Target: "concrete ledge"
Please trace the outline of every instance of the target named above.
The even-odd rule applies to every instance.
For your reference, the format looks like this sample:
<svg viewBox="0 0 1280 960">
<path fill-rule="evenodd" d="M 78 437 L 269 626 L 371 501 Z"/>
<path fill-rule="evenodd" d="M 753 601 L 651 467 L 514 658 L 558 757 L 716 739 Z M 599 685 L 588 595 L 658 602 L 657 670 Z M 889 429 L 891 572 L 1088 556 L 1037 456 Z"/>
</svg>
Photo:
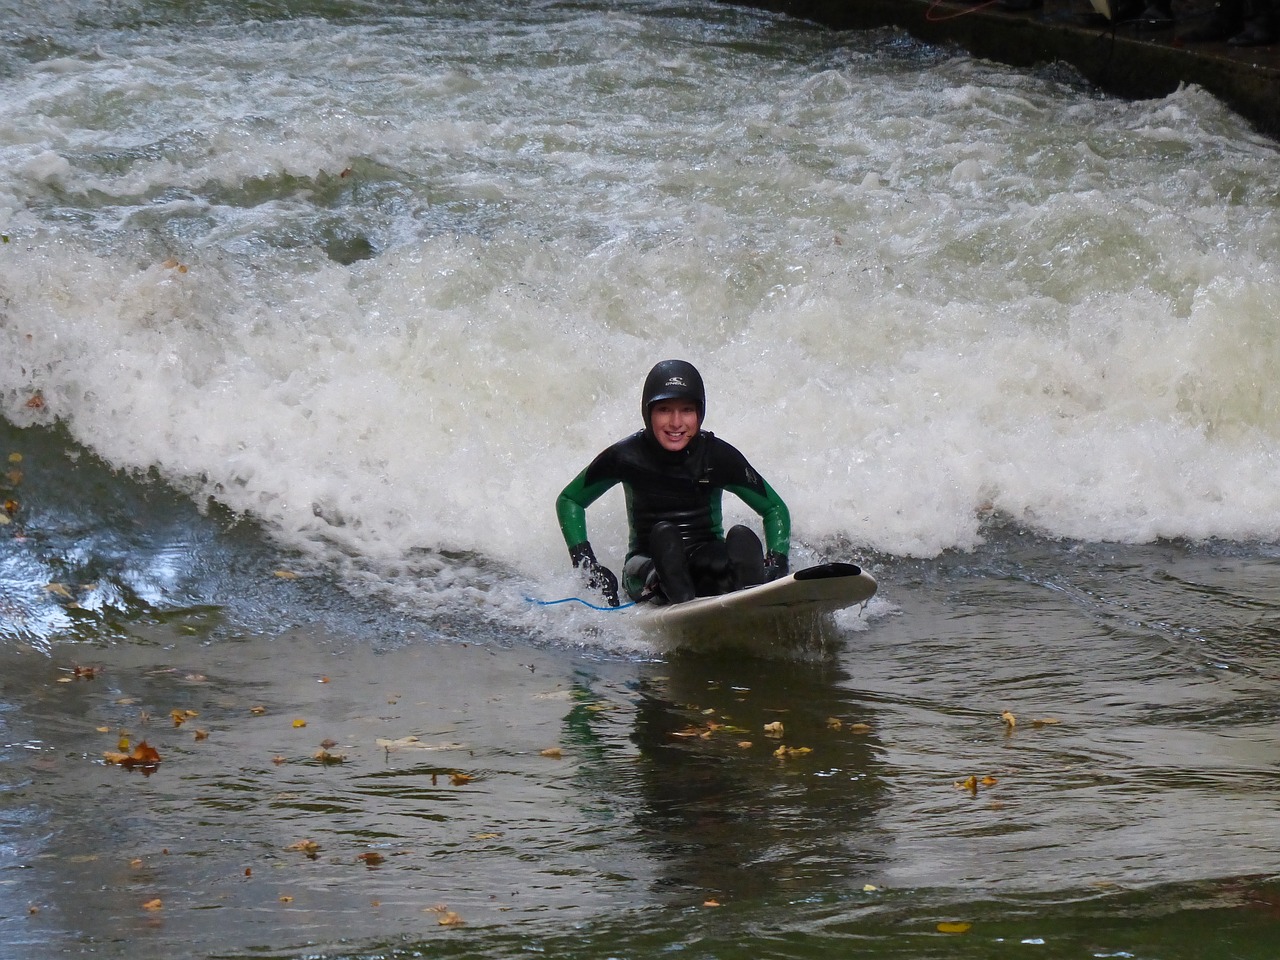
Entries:
<svg viewBox="0 0 1280 960">
<path fill-rule="evenodd" d="M 1029 13 L 1007 13 L 995 4 L 956 3 L 949 0 L 739 0 L 739 5 L 778 12 L 837 29 L 869 29 L 888 26 L 900 27 L 920 40 L 939 45 L 954 44 L 979 57 L 1020 67 L 1056 62 L 1069 63 L 1088 80 L 1108 93 L 1130 99 L 1163 98 L 1184 83 L 1201 86 L 1250 121 L 1261 133 L 1280 139 L 1280 46 L 1238 49 L 1220 43 L 1181 45 L 1172 30 L 1158 32 L 1130 23 L 1115 27 L 1089 24 L 1087 0 L 1045 0 L 1043 9 Z M 1208 6 L 1201 0 L 1174 10 L 1190 11 L 1190 20 L 1207 15 Z"/>
</svg>

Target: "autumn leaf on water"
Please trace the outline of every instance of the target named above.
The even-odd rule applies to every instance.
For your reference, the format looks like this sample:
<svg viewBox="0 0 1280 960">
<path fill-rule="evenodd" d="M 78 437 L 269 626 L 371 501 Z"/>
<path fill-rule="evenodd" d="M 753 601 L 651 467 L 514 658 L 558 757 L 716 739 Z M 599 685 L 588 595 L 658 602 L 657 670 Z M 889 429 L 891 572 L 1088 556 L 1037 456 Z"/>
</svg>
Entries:
<svg viewBox="0 0 1280 960">
<path fill-rule="evenodd" d="M 1032 721 L 1032 727 L 1039 729 L 1048 726 L 1059 724 L 1061 721 L 1055 718 L 1040 718 Z"/>
<path fill-rule="evenodd" d="M 470 775 L 464 774 L 459 772 L 455 772 L 450 775 L 450 780 L 452 785 L 459 786 L 468 784 L 472 782 L 474 778 Z"/>
<path fill-rule="evenodd" d="M 301 718 L 297 718 L 292 721 L 292 727 L 296 729 L 303 728 L 307 726 L 307 721 Z"/>
<path fill-rule="evenodd" d="M 357 856 L 357 859 L 363 862 L 370 867 L 375 867 L 385 862 L 385 856 L 375 851 L 371 851 Z"/>
<path fill-rule="evenodd" d="M 773 756 L 781 760 L 792 759 L 812 753 L 812 749 L 807 747 L 788 747 L 785 745 L 781 745 L 774 751 Z"/>
<path fill-rule="evenodd" d="M 313 754 L 313 758 L 322 764 L 327 765 L 333 765 L 345 763 L 347 758 L 345 754 L 333 753 L 323 748 Z"/>
<path fill-rule="evenodd" d="M 1015 715 L 1011 712 L 1006 710 L 1001 715 L 1001 719 L 1010 733 L 1016 728 L 1017 722 Z"/>
<path fill-rule="evenodd" d="M 189 710 L 178 709 L 174 709 L 169 712 L 175 727 L 179 727 L 188 719 L 198 716 L 197 712 Z"/>
<path fill-rule="evenodd" d="M 549 758 L 558 759 L 563 756 L 563 752 L 561 748 L 557 747 L 549 747 L 540 751 L 540 756 Z"/>
<path fill-rule="evenodd" d="M 255 716 L 260 716 L 266 714 L 266 707 L 258 705 L 250 708 L 250 713 Z"/>
<path fill-rule="evenodd" d="M 778 738 L 784 736 L 784 727 L 781 721 L 774 721 L 764 725 L 764 732 L 766 736 Z"/>
<path fill-rule="evenodd" d="M 207 731 L 202 729 L 196 729 L 194 732 L 194 739 L 197 741 L 202 741 L 207 739 L 209 735 Z"/>
<path fill-rule="evenodd" d="M 319 843 L 311 839 L 302 839 L 284 848 L 288 851 L 297 852 L 301 852 L 314 859 L 321 848 Z"/>
<path fill-rule="evenodd" d="M 442 926 L 458 926 L 463 924 L 464 922 L 460 915 L 453 911 L 448 909 L 445 905 L 441 904 L 426 909 L 424 912 L 433 912 L 438 914 L 438 924 Z"/>
<path fill-rule="evenodd" d="M 940 933 L 951 934 L 962 934 L 967 932 L 972 928 L 972 924 L 967 922 L 957 922 L 945 921 L 937 924 L 936 928 Z"/>
<path fill-rule="evenodd" d="M 156 911 L 162 909 L 163 903 L 160 898 L 156 898 L 142 904 L 143 909 L 151 911 Z"/>
<path fill-rule="evenodd" d="M 110 763 L 118 765 L 128 769 L 139 768 L 145 771 L 149 769 L 153 770 L 161 761 L 161 755 L 143 739 L 130 753 L 106 751 L 103 757 Z"/>
</svg>

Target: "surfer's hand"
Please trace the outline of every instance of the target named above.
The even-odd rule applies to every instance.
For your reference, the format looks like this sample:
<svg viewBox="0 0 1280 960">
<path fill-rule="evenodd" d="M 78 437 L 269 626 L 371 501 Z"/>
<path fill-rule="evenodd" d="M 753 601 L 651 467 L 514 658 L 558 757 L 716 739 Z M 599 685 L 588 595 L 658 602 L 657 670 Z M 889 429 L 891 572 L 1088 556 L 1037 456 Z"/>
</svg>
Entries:
<svg viewBox="0 0 1280 960">
<path fill-rule="evenodd" d="M 771 551 L 766 556 L 764 562 L 765 582 L 770 582 L 787 575 L 789 571 L 789 564 L 788 557 L 784 554 Z"/>
<path fill-rule="evenodd" d="M 619 606 L 618 582 L 614 573 L 599 563 L 596 558 L 589 542 L 584 542 L 569 549 L 574 567 L 583 570 L 586 575 L 586 582 L 589 587 L 600 591 L 611 607 Z"/>
</svg>

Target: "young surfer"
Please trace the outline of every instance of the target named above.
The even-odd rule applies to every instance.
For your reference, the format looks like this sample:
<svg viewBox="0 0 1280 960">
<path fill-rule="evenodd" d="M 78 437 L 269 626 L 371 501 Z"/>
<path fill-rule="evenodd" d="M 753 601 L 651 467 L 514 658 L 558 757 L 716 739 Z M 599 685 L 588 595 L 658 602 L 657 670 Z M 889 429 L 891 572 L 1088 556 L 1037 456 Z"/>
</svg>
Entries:
<svg viewBox="0 0 1280 960">
<path fill-rule="evenodd" d="M 587 536 L 585 511 L 595 500 L 620 482 L 624 487 L 630 533 L 628 551 L 623 570 L 623 587 L 633 600 L 648 599 L 678 603 L 700 596 L 712 596 L 771 580 L 787 574 L 791 517 L 783 501 L 737 449 L 702 428 L 706 410 L 704 385 L 697 368 L 684 360 L 665 360 L 653 367 L 644 382 L 641 411 L 645 429 L 608 447 L 565 487 L 556 502 L 557 516 L 574 566 L 586 572 L 588 585 L 601 591 L 612 606 L 619 605 L 617 576 L 597 561 Z M 722 495 L 727 489 L 763 518 L 767 556 L 758 536 L 744 524 L 722 532 Z"/>
</svg>

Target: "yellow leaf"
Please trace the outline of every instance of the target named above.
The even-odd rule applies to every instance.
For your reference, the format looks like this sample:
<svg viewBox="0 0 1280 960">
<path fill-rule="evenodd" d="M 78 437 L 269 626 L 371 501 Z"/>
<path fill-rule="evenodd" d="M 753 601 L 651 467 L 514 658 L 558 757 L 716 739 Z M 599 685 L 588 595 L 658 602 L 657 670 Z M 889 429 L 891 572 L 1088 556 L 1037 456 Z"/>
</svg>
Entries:
<svg viewBox="0 0 1280 960">
<path fill-rule="evenodd" d="M 703 906 L 711 908 L 722 906 L 720 902 L 713 898 L 704 901 Z"/>
<path fill-rule="evenodd" d="M 1011 731 L 1015 727 L 1017 722 L 1015 715 L 1006 710 L 1001 715 L 1001 719 Z"/>
<path fill-rule="evenodd" d="M 287 895 L 282 895 L 277 899 L 282 903 L 289 903 L 293 902 L 294 897 Z"/>
<path fill-rule="evenodd" d="M 957 789 L 965 790 L 973 794 L 977 794 L 978 782 L 976 776 L 971 776 L 962 781 L 958 781 L 954 784 Z"/>
<path fill-rule="evenodd" d="M 465 785 L 473 781 L 473 777 L 469 775 L 457 772 L 450 774 L 451 784 L 456 786 Z"/>
<path fill-rule="evenodd" d="M 295 572 L 288 570 L 281 569 L 274 571 L 274 576 L 280 579 L 285 579 L 289 580 L 296 579 L 300 576 Z"/>
<path fill-rule="evenodd" d="M 73 595 L 66 585 L 59 583 L 50 583 L 45 585 L 44 590 L 49 593 L 69 599 L 73 598 Z"/>
<path fill-rule="evenodd" d="M 444 926 L 458 926 L 463 924 L 464 922 L 460 915 L 452 911 L 445 911 L 438 917 L 438 924 Z"/>
<path fill-rule="evenodd" d="M 16 464 L 23 462 L 23 454 L 16 452 L 8 454 L 8 462 Z"/>
<path fill-rule="evenodd" d="M 863 888 L 862 888 L 864 892 L 878 892 L 878 887 L 872 884 L 864 884 Z"/>
<path fill-rule="evenodd" d="M 292 721 L 292 727 L 296 729 L 297 728 L 303 728 L 307 726 L 307 720 L 299 718 Z"/>
<path fill-rule="evenodd" d="M 141 904 L 144 910 L 154 911 L 162 909 L 163 905 L 162 901 L 159 897 Z"/>
<path fill-rule="evenodd" d="M 301 852 L 311 855 L 319 851 L 320 847 L 319 843 L 310 839 L 304 839 L 287 846 L 285 850 Z"/>
<path fill-rule="evenodd" d="M 775 721 L 764 725 L 764 732 L 767 736 L 774 737 L 782 737 L 784 734 L 784 727 L 781 721 Z"/>
<path fill-rule="evenodd" d="M 872 729 L 871 725 L 864 723 L 853 723 L 846 728 L 852 733 L 862 734 L 869 733 Z"/>
<path fill-rule="evenodd" d="M 1032 726 L 1035 728 L 1041 728 L 1045 726 L 1060 724 L 1060 720 L 1053 718 L 1043 718 L 1039 719 L 1032 720 Z"/>
<path fill-rule="evenodd" d="M 549 758 L 558 759 L 564 755 L 560 747 L 549 747 L 540 751 L 541 756 Z"/>
<path fill-rule="evenodd" d="M 950 934 L 962 934 L 968 932 L 971 928 L 973 924 L 966 922 L 941 922 L 937 924 L 938 932 Z"/>
</svg>

